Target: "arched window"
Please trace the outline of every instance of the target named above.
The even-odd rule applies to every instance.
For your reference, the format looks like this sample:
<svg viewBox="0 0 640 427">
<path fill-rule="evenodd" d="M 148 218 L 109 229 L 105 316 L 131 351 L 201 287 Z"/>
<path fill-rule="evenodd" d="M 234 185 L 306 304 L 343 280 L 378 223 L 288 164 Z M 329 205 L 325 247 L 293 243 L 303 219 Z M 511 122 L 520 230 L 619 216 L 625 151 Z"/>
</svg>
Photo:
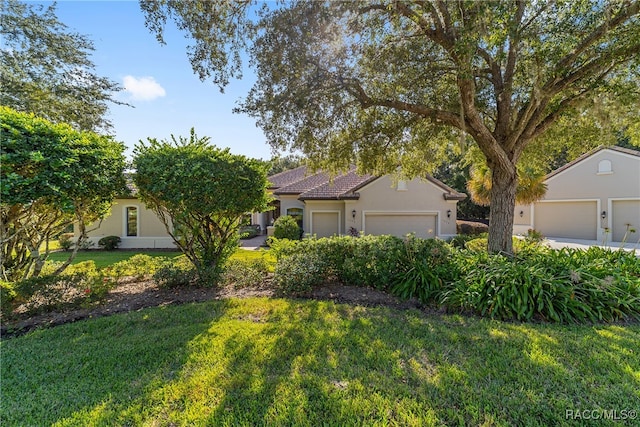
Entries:
<svg viewBox="0 0 640 427">
<path fill-rule="evenodd" d="M 608 174 L 613 173 L 612 168 L 612 164 L 610 160 L 601 160 L 598 165 L 598 174 Z"/>
<path fill-rule="evenodd" d="M 138 208 L 134 206 L 126 206 L 125 217 L 126 236 L 131 237 L 138 236 Z"/>
</svg>

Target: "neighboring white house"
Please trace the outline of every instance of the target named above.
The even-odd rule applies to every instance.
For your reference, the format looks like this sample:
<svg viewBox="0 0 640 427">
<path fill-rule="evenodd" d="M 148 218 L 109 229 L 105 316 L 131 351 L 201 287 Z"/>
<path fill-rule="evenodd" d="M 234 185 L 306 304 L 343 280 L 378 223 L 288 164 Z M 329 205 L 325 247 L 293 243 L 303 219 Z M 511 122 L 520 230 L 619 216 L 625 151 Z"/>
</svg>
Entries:
<svg viewBox="0 0 640 427">
<path fill-rule="evenodd" d="M 269 177 L 271 185 L 270 190 L 276 199 L 274 211 L 254 214 L 253 222 L 264 228 L 280 215 L 295 216 L 306 234 L 322 237 L 349 234 L 386 234 L 401 236 L 412 233 L 421 238 L 454 236 L 456 232 L 456 206 L 458 201 L 464 199 L 466 195 L 458 192 L 432 177 L 395 182 L 390 176 L 357 175 L 353 169 L 346 173 L 332 178 L 326 173 L 309 173 L 304 166 Z"/>
<path fill-rule="evenodd" d="M 628 241 L 637 241 L 640 233 L 640 152 L 619 147 L 599 147 L 547 175 L 545 182 L 548 188 L 545 197 L 532 205 L 517 205 L 515 209 L 514 234 L 525 234 L 528 229 L 534 229 L 549 237 L 621 242 L 626 234 Z M 636 229 L 635 233 L 627 233 L 630 229 Z"/>
</svg>

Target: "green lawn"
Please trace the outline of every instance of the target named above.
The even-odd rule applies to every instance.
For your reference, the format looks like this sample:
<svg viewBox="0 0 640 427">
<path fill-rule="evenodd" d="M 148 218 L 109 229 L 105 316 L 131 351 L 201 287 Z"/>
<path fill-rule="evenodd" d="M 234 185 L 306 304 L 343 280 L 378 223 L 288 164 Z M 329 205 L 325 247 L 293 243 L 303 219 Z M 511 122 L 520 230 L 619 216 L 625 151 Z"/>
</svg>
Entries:
<svg viewBox="0 0 640 427">
<path fill-rule="evenodd" d="M 117 262 L 125 260 L 137 254 L 143 254 L 156 257 L 158 256 L 174 258 L 182 254 L 178 251 L 167 251 L 141 250 L 137 251 L 129 250 L 116 250 L 112 251 L 96 250 L 89 250 L 87 251 L 79 251 L 76 256 L 73 262 L 75 264 L 85 261 L 93 260 L 98 268 L 104 268 Z M 254 251 L 239 249 L 231 258 L 241 258 L 246 259 L 263 257 L 262 256 L 269 251 Z M 49 260 L 61 262 L 65 261 L 69 257 L 69 252 L 55 252 L 50 254 Z"/>
<path fill-rule="evenodd" d="M 575 326 L 508 323 L 450 315 L 427 315 L 421 312 L 337 305 L 330 302 L 258 299 L 246 299 L 162 307 L 70 324 L 2 341 L 0 425 L 57 425 L 61 426 L 120 425 L 209 425 L 213 426 L 260 425 L 487 425 L 583 425 L 580 421 L 565 420 L 566 411 L 640 410 L 640 326 L 599 325 Z M 638 420 L 625 419 L 614 425 L 636 425 Z M 610 421 L 599 420 L 588 425 L 613 425 Z"/>
</svg>

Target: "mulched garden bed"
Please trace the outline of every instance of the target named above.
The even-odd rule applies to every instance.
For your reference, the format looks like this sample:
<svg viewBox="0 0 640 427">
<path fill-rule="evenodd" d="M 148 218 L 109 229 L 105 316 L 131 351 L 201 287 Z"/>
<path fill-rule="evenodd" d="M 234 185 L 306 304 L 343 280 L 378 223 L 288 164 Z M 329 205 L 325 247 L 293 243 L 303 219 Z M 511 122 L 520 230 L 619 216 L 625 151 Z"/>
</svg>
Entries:
<svg viewBox="0 0 640 427">
<path fill-rule="evenodd" d="M 25 317 L 18 316 L 14 319 L 4 320 L 0 330 L 0 335 L 5 338 L 18 336 L 37 328 L 46 328 L 87 319 L 140 310 L 144 308 L 234 298 L 263 297 L 275 297 L 274 292 L 267 281 L 261 286 L 238 288 L 231 285 L 221 288 L 207 288 L 185 287 L 169 289 L 161 289 L 151 280 L 123 283 L 111 290 L 103 300 L 96 302 L 91 307 L 71 309 L 61 312 L 52 312 Z M 338 283 L 328 283 L 315 289 L 308 297 L 312 299 L 323 300 L 367 306 L 386 306 L 398 309 L 424 308 L 414 299 L 405 301 L 375 289 L 343 285 Z"/>
</svg>

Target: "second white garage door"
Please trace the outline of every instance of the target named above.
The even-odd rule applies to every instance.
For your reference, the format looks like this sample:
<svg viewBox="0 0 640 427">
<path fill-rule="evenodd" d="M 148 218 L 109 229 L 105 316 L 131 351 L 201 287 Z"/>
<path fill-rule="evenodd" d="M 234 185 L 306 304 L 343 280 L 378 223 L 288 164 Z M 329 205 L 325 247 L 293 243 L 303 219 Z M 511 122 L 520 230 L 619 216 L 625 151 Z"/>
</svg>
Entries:
<svg viewBox="0 0 640 427">
<path fill-rule="evenodd" d="M 640 231 L 640 200 L 614 200 L 611 205 L 612 225 L 612 240 L 616 242 L 621 242 L 625 237 L 625 233 L 628 241 L 638 240 L 638 234 Z M 630 233 L 631 228 L 637 231 L 634 233 Z"/>
<path fill-rule="evenodd" d="M 534 213 L 534 228 L 547 237 L 556 237 L 576 239 L 593 240 L 597 238 L 598 217 L 597 204 L 595 201 L 569 201 L 567 202 L 540 202 L 535 204 Z"/>
<path fill-rule="evenodd" d="M 364 222 L 364 230 L 366 234 L 382 235 L 387 234 L 395 236 L 402 237 L 410 233 L 415 233 L 416 237 L 423 238 L 432 238 L 436 236 L 436 214 L 429 214 L 419 213 L 415 214 L 399 213 L 365 213 Z"/>
</svg>

